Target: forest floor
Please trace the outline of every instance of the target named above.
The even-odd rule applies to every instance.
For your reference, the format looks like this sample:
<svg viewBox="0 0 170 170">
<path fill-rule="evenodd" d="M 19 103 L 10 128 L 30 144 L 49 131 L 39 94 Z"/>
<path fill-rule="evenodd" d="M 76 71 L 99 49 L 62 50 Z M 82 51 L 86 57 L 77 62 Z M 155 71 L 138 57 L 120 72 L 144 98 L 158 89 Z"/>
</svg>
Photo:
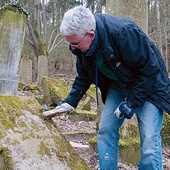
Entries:
<svg viewBox="0 0 170 170">
<path fill-rule="evenodd" d="M 92 152 L 90 147 L 89 144 L 89 138 L 85 137 L 72 139 L 66 137 L 66 138 L 70 143 L 72 146 L 80 156 L 82 158 L 86 161 L 89 166 L 91 170 L 100 170 L 99 165 L 98 156 L 97 152 Z M 62 115 L 59 115 L 52 118 L 53 122 L 60 130 L 63 134 L 68 132 L 83 131 L 95 131 L 96 129 L 96 122 L 94 121 L 74 121 L 70 120 L 68 115 Z M 170 148 L 164 147 L 163 148 L 163 166 L 164 170 L 170 170 Z M 137 162 L 136 165 L 135 165 L 119 162 L 118 163 L 118 170 L 137 170 Z M 32 93 L 28 91 L 23 91 L 25 92 L 19 92 L 19 95 L 33 95 Z"/>
<path fill-rule="evenodd" d="M 96 152 L 94 152 L 92 153 L 90 149 L 88 139 L 86 138 L 75 138 L 74 140 L 72 139 L 68 139 L 73 148 L 77 151 L 80 156 L 85 160 L 91 169 L 92 170 L 97 170 L 101 169 L 99 167 L 98 156 Z M 90 130 L 94 130 L 96 129 L 96 125 L 94 121 L 88 121 L 90 122 L 82 121 L 78 121 L 74 122 L 69 119 L 69 116 L 65 115 L 60 115 L 62 116 L 56 116 L 52 118 L 53 121 L 61 131 L 62 132 L 64 133 L 70 131 L 78 131 L 83 130 L 81 131 Z M 163 162 L 164 170 L 170 170 L 170 148 L 163 148 Z M 118 170 L 137 170 L 137 164 L 135 165 L 119 162 L 118 165 Z"/>
</svg>

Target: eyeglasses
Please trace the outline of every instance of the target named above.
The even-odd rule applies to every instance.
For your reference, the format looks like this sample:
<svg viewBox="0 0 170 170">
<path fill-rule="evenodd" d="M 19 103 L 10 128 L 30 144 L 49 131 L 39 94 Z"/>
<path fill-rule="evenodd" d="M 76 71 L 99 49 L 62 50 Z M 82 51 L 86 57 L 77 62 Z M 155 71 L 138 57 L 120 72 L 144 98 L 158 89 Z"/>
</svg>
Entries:
<svg viewBox="0 0 170 170">
<path fill-rule="evenodd" d="M 72 43 L 68 42 L 65 38 L 66 42 L 66 43 L 75 48 L 77 48 L 81 45 L 80 44 L 86 36 L 88 34 L 87 32 L 83 38 L 82 38 L 80 42 L 76 43 Z"/>
</svg>

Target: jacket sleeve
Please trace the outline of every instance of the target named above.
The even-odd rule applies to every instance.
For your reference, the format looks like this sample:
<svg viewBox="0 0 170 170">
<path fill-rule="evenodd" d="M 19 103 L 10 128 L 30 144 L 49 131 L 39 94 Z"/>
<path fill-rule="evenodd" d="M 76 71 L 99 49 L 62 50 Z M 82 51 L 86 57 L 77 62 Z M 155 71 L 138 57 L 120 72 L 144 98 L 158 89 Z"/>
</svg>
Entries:
<svg viewBox="0 0 170 170">
<path fill-rule="evenodd" d="M 134 23 L 132 21 L 132 23 L 125 26 L 120 30 L 119 34 L 119 38 L 117 42 L 117 45 L 119 49 L 122 60 L 126 66 L 137 74 L 137 77 L 131 92 L 127 98 L 127 102 L 133 107 L 137 107 L 146 100 L 150 91 L 157 75 L 160 70 L 160 68 L 156 54 L 152 49 L 151 46 L 151 42 L 144 32 Z"/>
<path fill-rule="evenodd" d="M 81 62 L 80 58 L 77 57 L 77 59 L 76 63 L 77 73 L 78 73 L 74 81 L 72 88 L 70 92 L 65 100 L 65 102 L 66 102 L 75 108 L 77 107 L 78 103 L 89 88 L 91 84 L 87 71 L 85 70 Z"/>
</svg>

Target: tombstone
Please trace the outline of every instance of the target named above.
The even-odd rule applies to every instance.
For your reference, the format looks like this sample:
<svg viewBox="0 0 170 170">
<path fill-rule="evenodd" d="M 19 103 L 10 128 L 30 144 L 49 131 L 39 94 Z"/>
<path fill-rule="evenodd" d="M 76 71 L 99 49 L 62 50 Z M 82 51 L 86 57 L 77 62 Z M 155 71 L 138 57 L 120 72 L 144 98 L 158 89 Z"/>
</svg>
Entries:
<svg viewBox="0 0 170 170">
<path fill-rule="evenodd" d="M 20 62 L 19 77 L 19 81 L 24 83 L 27 84 L 31 84 L 32 82 L 32 61 L 29 57 L 28 55 L 23 55 Z"/>
<path fill-rule="evenodd" d="M 0 94 L 7 94 L 12 95 L 16 94 L 18 87 L 18 81 L 19 63 L 24 40 L 26 23 L 27 21 L 27 17 L 25 14 L 21 13 L 17 10 L 13 11 L 12 9 L 18 7 L 12 7 L 9 9 L 2 9 L 1 7 L 0 14 Z"/>
<path fill-rule="evenodd" d="M 47 56 L 42 55 L 38 57 L 38 68 L 37 83 L 39 85 L 41 85 L 41 81 L 43 77 L 44 76 L 48 76 L 48 63 Z"/>
<path fill-rule="evenodd" d="M 66 139 L 59 129 L 48 119 L 44 120 L 42 116 L 42 108 L 37 101 L 34 96 L 8 96 L 0 95 L 0 99 L 1 103 L 0 108 L 1 112 L 0 113 L 0 170 L 90 170 L 87 164 L 74 149 Z"/>
</svg>

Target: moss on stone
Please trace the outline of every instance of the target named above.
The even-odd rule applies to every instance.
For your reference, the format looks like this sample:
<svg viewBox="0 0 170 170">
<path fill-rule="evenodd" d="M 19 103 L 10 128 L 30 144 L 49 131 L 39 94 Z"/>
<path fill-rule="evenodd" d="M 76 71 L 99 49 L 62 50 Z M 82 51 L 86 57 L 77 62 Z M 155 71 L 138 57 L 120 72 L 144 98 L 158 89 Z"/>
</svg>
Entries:
<svg viewBox="0 0 170 170">
<path fill-rule="evenodd" d="M 56 85 L 57 86 L 53 86 L 50 90 L 51 94 L 51 96 L 53 99 L 54 100 L 58 101 L 56 100 L 61 97 L 60 101 L 61 100 L 64 100 L 66 97 L 68 93 L 68 89 L 65 87 L 59 87 Z"/>
<path fill-rule="evenodd" d="M 71 110 L 73 111 L 68 112 L 69 118 L 74 121 L 82 121 L 80 120 L 88 121 L 92 121 L 96 119 L 97 113 L 93 111 L 90 111 L 77 109 L 75 110 Z"/>
<path fill-rule="evenodd" d="M 91 130 L 81 131 L 83 130 L 78 130 L 76 131 L 69 131 L 63 132 L 63 135 L 78 136 L 77 135 L 81 134 L 84 135 L 82 134 L 92 135 L 96 134 L 96 131 Z"/>
<path fill-rule="evenodd" d="M 68 165 L 71 169 L 82 170 L 90 170 L 89 166 L 86 163 L 83 159 L 79 157 L 78 153 L 76 152 L 75 151 L 66 140 L 64 137 L 62 138 L 55 138 L 55 140 L 58 146 L 59 146 L 57 151 L 56 154 L 58 158 L 59 158 L 61 162 L 64 162 L 68 164 Z M 75 160 L 78 156 L 79 160 L 80 161 Z"/>
<path fill-rule="evenodd" d="M 87 93 L 90 97 L 92 102 L 94 102 L 96 99 L 96 90 L 94 86 L 95 85 L 91 85 L 87 92 Z"/>
<path fill-rule="evenodd" d="M 5 4 L 1 7 L 0 6 L 0 11 L 10 10 L 14 12 L 19 12 L 17 13 L 26 14 L 24 15 L 29 16 L 30 15 L 28 11 L 22 6 L 21 5 L 21 4 L 13 2 Z"/>
<path fill-rule="evenodd" d="M 166 113 L 164 113 L 164 117 L 163 126 L 161 133 L 163 144 L 164 145 L 170 147 L 170 134 L 169 136 L 170 132 L 170 116 Z"/>
<path fill-rule="evenodd" d="M 38 152 L 40 155 L 46 155 L 51 156 L 51 154 L 50 150 L 42 140 L 40 143 L 40 144 Z"/>
<path fill-rule="evenodd" d="M 121 161 L 127 163 L 136 164 L 138 162 L 140 155 L 140 139 L 139 137 L 137 125 L 135 125 L 131 124 L 126 127 L 127 129 L 128 134 L 122 134 L 122 130 L 123 126 L 120 131 L 119 149 L 119 157 Z M 92 147 L 93 148 L 97 148 L 95 147 L 97 144 L 97 137 L 95 136 L 89 140 L 89 142 Z M 135 156 L 132 156 L 133 155 Z"/>
<path fill-rule="evenodd" d="M 134 138 L 138 138 L 139 136 L 138 126 L 135 124 L 129 124 L 126 126 L 122 126 L 120 129 L 120 138 L 122 138 L 123 140 L 124 136 L 129 136 Z M 126 134 L 124 134 L 124 129 L 126 129 Z"/>
<path fill-rule="evenodd" d="M 0 95 L 0 116 L 1 120 L 0 121 L 1 125 L 0 126 L 1 138 L 5 143 L 5 145 L 11 145 L 15 148 L 20 146 L 25 147 L 23 146 L 30 143 L 30 146 L 27 146 L 29 151 L 29 148 L 33 143 L 38 146 L 34 152 L 39 154 L 40 158 L 46 155 L 50 158 L 52 153 L 59 157 L 58 158 L 63 164 L 67 164 L 70 169 L 83 170 L 90 170 L 89 166 L 86 163 L 71 146 L 66 140 L 64 136 L 60 132 L 57 127 L 52 124 L 51 120 L 47 120 L 44 122 L 36 122 L 41 120 L 37 116 L 33 116 L 32 113 L 37 115 L 41 115 L 40 108 L 41 108 L 37 101 L 32 97 L 6 96 Z M 4 164 L 6 167 L 2 170 L 9 169 L 13 169 L 13 162 L 10 158 L 10 152 L 2 147 L 0 149 Z M 10 136 L 13 133 L 14 138 Z M 3 120 L 6 122 L 2 125 Z M 26 119 L 29 122 L 25 122 Z M 2 120 L 3 116 L 5 118 Z M 23 145 L 19 145 L 22 143 Z"/>
<path fill-rule="evenodd" d="M 6 147 L 0 146 L 0 156 L 2 161 L 1 164 L 0 170 L 12 170 L 14 165 L 13 164 L 12 158 L 10 156 L 10 152 L 8 148 Z"/>
<path fill-rule="evenodd" d="M 96 145 L 97 143 L 97 136 L 92 137 L 94 138 L 89 139 L 89 143 L 92 145 Z"/>
<path fill-rule="evenodd" d="M 57 104 L 63 100 L 65 99 L 69 92 L 69 90 L 67 86 L 66 81 L 63 79 L 52 79 L 48 77 L 44 76 L 42 79 L 42 81 L 46 89 L 44 89 L 44 93 L 49 90 L 50 94 L 49 94 L 51 99 L 53 103 Z"/>
<path fill-rule="evenodd" d="M 21 19 L 22 21 L 23 19 L 25 24 L 27 20 L 27 16 L 25 15 L 18 15 L 17 12 L 16 14 L 14 10 L 10 10 L 13 9 L 17 9 L 14 7 L 15 8 L 11 7 L 10 8 L 12 9 L 0 10 L 1 18 L 0 18 L 2 22 L 2 18 L 3 20 L 3 24 L 7 25 L 5 26 L 9 25 L 9 26 L 11 25 L 11 21 L 14 23 L 20 23 Z M 13 23 L 13 28 L 17 27 L 16 28 L 16 29 L 20 26 L 17 24 L 14 25 Z"/>
<path fill-rule="evenodd" d="M 135 145 L 138 147 L 139 147 L 140 142 L 139 138 L 134 138 L 130 136 L 126 136 L 125 138 L 119 140 L 119 146 L 126 147 L 130 146 Z"/>
<path fill-rule="evenodd" d="M 18 90 L 20 91 L 24 90 L 23 89 L 26 85 L 27 84 L 23 82 L 19 82 L 18 85 Z"/>
<path fill-rule="evenodd" d="M 0 133 L 0 138 L 3 138 L 5 134 L 5 130 L 9 129 L 13 129 L 16 125 L 15 121 L 15 117 L 18 116 L 22 115 L 22 111 L 21 113 L 20 109 L 32 111 L 30 112 L 35 113 L 36 109 L 32 108 L 33 104 L 34 106 L 39 108 L 39 113 L 40 113 L 44 110 L 37 105 L 34 98 L 30 97 L 25 98 L 25 101 L 23 101 L 24 97 L 22 99 L 18 96 L 14 96 L 0 95 L 0 122 L 1 126 Z M 24 122 L 23 124 L 20 126 L 24 126 Z"/>
<path fill-rule="evenodd" d="M 122 147 L 127 147 L 133 145 L 137 145 L 138 148 L 140 142 L 139 138 L 125 137 L 127 138 L 121 139 L 119 141 L 119 146 Z M 97 144 L 97 137 L 95 136 L 89 140 L 89 143 L 93 145 Z"/>
</svg>

